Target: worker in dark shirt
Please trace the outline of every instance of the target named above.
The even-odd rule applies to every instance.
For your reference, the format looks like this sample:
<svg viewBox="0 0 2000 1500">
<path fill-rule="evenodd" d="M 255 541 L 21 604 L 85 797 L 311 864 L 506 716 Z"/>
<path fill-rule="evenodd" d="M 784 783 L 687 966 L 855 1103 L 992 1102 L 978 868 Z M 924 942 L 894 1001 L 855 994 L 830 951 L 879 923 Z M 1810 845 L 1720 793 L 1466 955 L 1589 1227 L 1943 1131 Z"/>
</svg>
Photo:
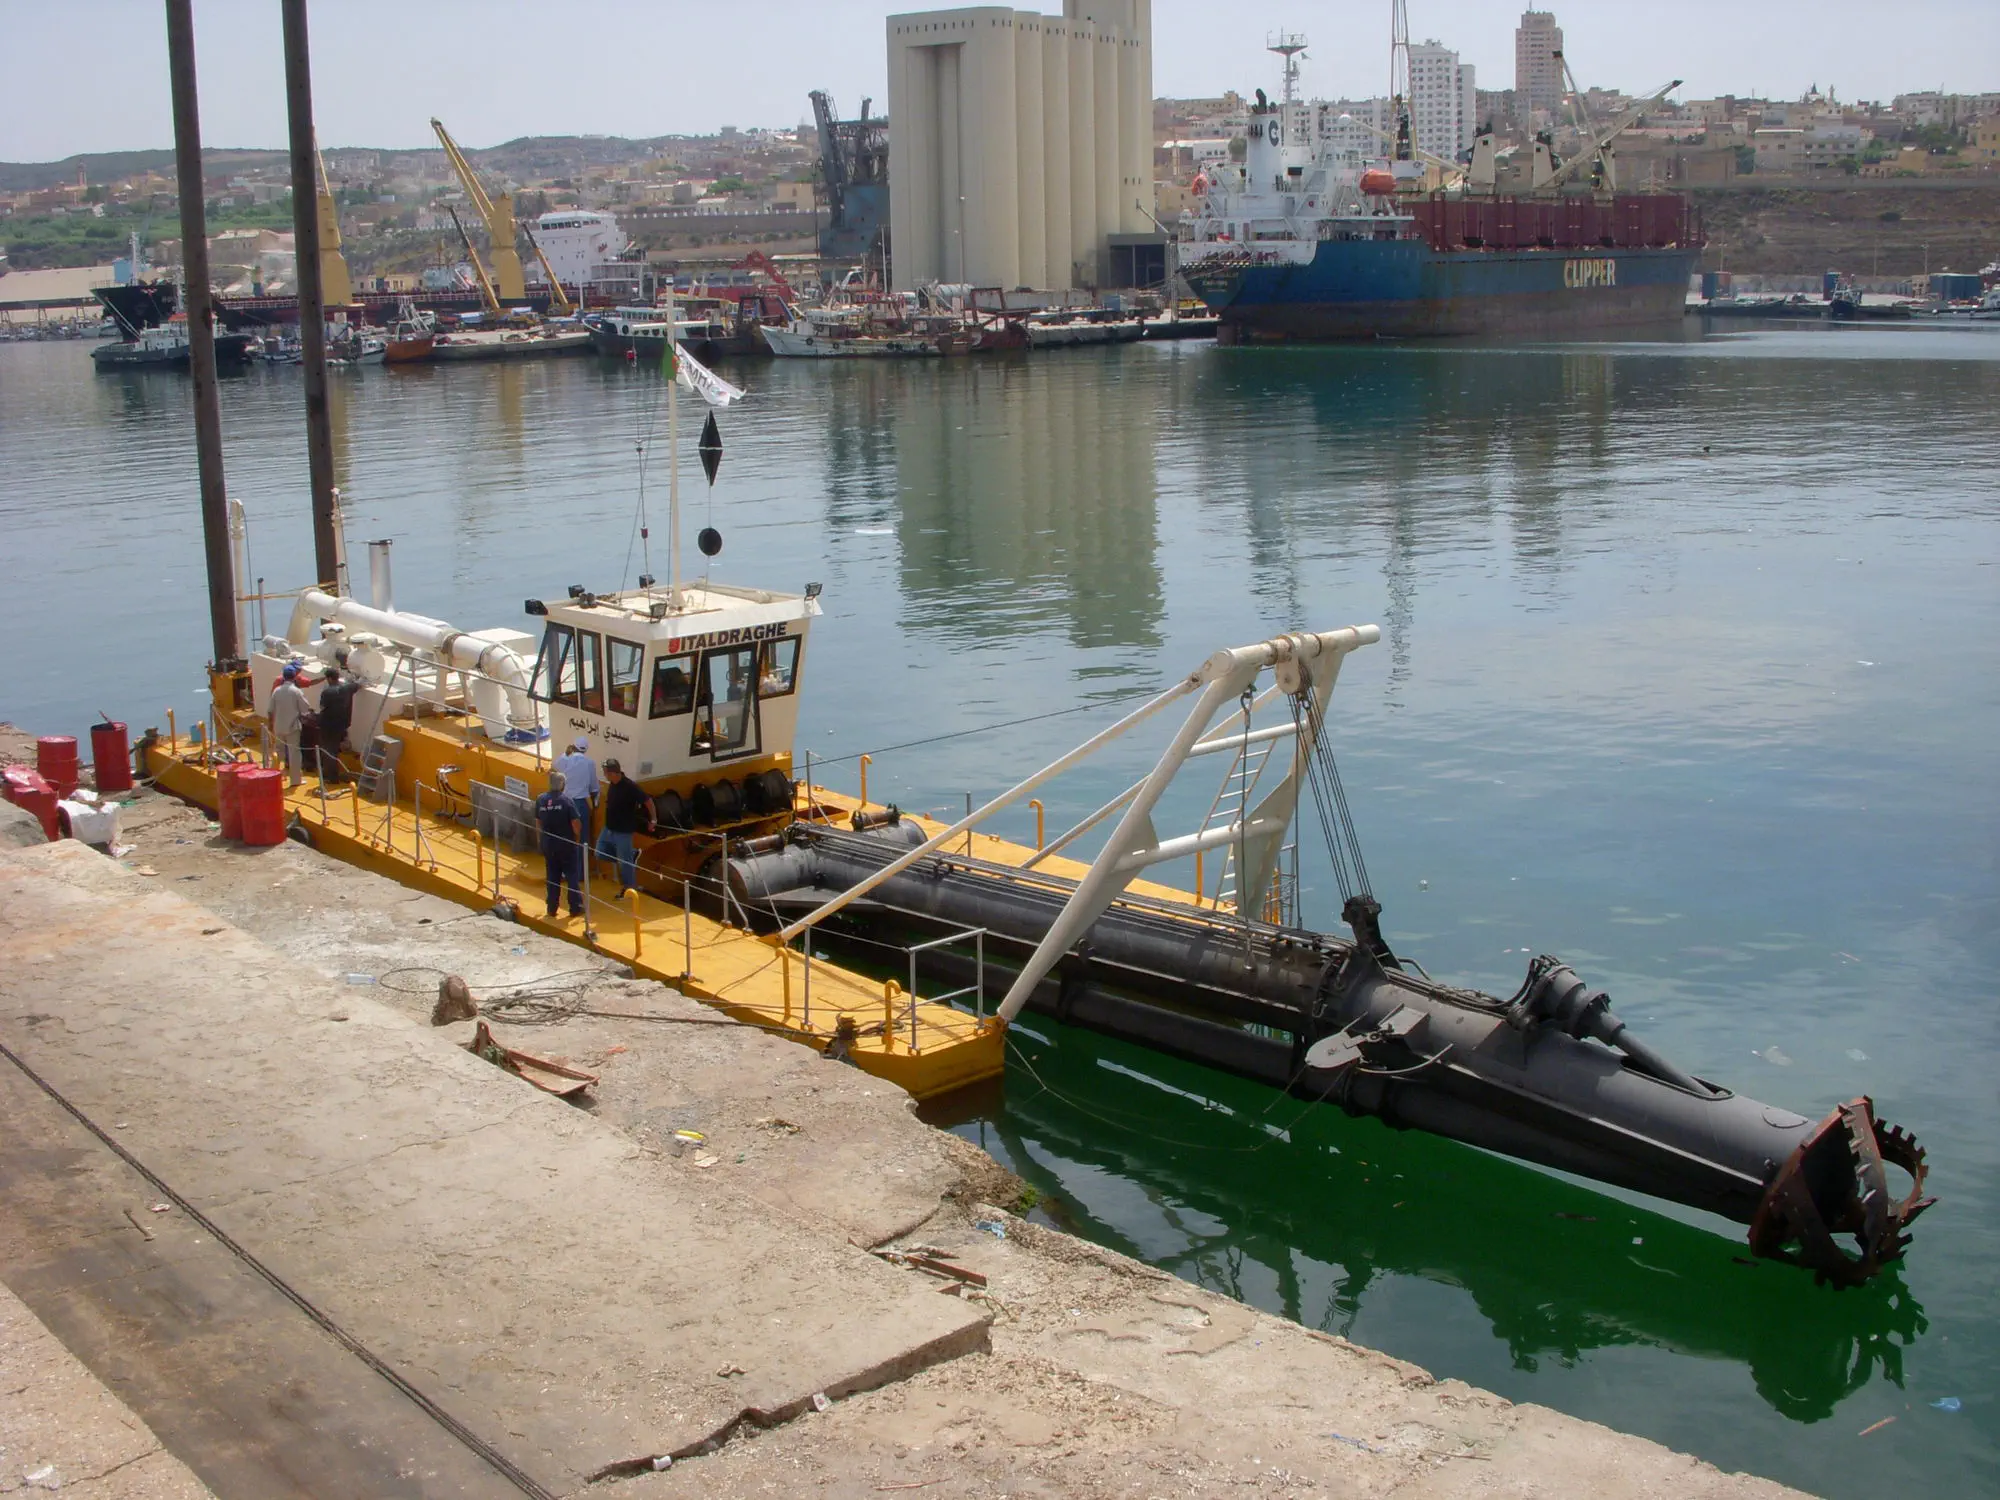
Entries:
<svg viewBox="0 0 2000 1500">
<path fill-rule="evenodd" d="M 596 849 L 600 861 L 616 859 L 619 876 L 619 895 L 634 887 L 636 872 L 636 835 L 642 831 L 651 834 L 654 830 L 654 810 L 650 798 L 636 782 L 625 775 L 617 759 L 607 759 L 602 766 L 605 783 L 603 827 Z"/>
<path fill-rule="evenodd" d="M 319 749 L 335 756 L 344 748 L 352 726 L 353 700 L 359 686 L 357 680 L 330 666 L 326 671 L 316 716 Z"/>
<path fill-rule="evenodd" d="M 562 890 L 567 884 L 571 917 L 585 917 L 582 883 L 584 845 L 583 825 L 565 791 L 565 779 L 560 772 L 550 772 L 548 790 L 534 802 L 534 815 L 540 830 L 541 851 L 545 861 L 547 918 L 558 917 Z"/>
</svg>

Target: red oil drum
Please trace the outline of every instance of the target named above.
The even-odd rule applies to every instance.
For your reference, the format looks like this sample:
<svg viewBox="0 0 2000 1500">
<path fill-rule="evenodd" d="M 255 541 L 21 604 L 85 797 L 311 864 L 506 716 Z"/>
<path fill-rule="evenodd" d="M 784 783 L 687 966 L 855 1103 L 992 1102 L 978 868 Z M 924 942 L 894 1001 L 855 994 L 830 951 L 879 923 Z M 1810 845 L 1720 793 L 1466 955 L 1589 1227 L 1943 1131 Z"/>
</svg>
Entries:
<svg viewBox="0 0 2000 1500">
<path fill-rule="evenodd" d="M 236 782 L 240 808 L 242 841 L 254 847 L 281 844 L 286 837 L 285 770 L 250 767 L 239 772 Z"/>
<path fill-rule="evenodd" d="M 238 840 L 243 838 L 242 826 L 239 775 L 253 768 L 249 762 L 220 764 L 217 769 L 217 810 L 221 834 L 225 839 Z"/>
<path fill-rule="evenodd" d="M 24 766 L 8 766 L 0 774 L 0 786 L 7 800 L 27 810 L 38 818 L 48 839 L 54 841 L 62 837 L 55 790 L 39 772 Z"/>
<path fill-rule="evenodd" d="M 126 723 L 108 720 L 91 726 L 91 745 L 96 788 L 101 793 L 130 791 L 134 785 Z"/>
<path fill-rule="evenodd" d="M 43 736 L 37 740 L 37 769 L 62 799 L 70 796 L 78 786 L 79 768 L 77 741 L 73 736 Z"/>
</svg>

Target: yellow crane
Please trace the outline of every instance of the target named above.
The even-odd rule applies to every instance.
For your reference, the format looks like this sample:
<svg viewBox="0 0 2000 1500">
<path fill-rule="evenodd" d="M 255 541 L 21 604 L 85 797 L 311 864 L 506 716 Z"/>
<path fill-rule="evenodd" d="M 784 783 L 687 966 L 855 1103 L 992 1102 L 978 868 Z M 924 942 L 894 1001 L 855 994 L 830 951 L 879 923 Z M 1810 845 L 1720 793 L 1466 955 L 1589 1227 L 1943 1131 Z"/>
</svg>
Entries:
<svg viewBox="0 0 2000 1500">
<path fill-rule="evenodd" d="M 526 296 L 521 260 L 515 247 L 516 232 L 511 195 L 504 192 L 489 198 L 467 159 L 440 120 L 433 118 L 430 122 L 469 199 L 485 221 L 489 239 L 493 289 L 502 302 L 519 303 Z"/>
<path fill-rule="evenodd" d="M 329 184 L 323 159 L 315 141 L 315 158 L 318 178 L 317 207 L 322 303 L 327 308 L 348 306 L 353 300 L 351 278 L 342 252 L 337 208 Z"/>
</svg>

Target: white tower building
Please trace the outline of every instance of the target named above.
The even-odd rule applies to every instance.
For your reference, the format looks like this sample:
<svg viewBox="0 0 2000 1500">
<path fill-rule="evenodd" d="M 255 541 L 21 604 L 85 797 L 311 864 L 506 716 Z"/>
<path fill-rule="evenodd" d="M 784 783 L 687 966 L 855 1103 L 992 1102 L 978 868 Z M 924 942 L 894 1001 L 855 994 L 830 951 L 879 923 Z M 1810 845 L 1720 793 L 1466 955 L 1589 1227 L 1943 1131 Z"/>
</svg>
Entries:
<svg viewBox="0 0 2000 1500">
<path fill-rule="evenodd" d="M 1100 282 L 1108 236 L 1152 231 L 1151 0 L 1066 0 L 1062 17 L 991 7 L 892 15 L 887 22 L 889 95 L 891 251 L 895 286 L 904 290 L 932 282 L 1058 289 Z"/>
<path fill-rule="evenodd" d="M 1458 54 L 1433 40 L 1409 48 L 1411 85 L 1411 125 L 1413 142 L 1418 150 L 1449 161 L 1457 159 L 1461 151 L 1470 150 L 1476 126 L 1476 91 L 1474 66 L 1460 63 Z"/>
<path fill-rule="evenodd" d="M 1562 71 L 1556 56 L 1563 49 L 1563 34 L 1552 12 L 1529 10 L 1523 13 L 1515 34 L 1516 62 L 1515 83 L 1516 107 L 1522 121 L 1527 122 L 1535 109 L 1553 111 L 1558 107 L 1564 91 Z"/>
</svg>

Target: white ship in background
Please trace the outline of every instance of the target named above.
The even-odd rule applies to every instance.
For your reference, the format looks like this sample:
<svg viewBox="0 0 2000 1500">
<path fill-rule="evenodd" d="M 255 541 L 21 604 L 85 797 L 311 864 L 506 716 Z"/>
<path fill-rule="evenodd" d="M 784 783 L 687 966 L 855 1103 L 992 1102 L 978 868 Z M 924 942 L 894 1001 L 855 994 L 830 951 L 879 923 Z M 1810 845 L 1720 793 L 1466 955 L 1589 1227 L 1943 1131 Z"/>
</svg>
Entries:
<svg viewBox="0 0 2000 1500">
<path fill-rule="evenodd" d="M 633 244 L 611 213 L 585 210 L 555 210 L 542 214 L 529 232 L 558 279 L 566 285 L 577 286 L 599 281 L 598 267 L 619 259 Z"/>
</svg>

